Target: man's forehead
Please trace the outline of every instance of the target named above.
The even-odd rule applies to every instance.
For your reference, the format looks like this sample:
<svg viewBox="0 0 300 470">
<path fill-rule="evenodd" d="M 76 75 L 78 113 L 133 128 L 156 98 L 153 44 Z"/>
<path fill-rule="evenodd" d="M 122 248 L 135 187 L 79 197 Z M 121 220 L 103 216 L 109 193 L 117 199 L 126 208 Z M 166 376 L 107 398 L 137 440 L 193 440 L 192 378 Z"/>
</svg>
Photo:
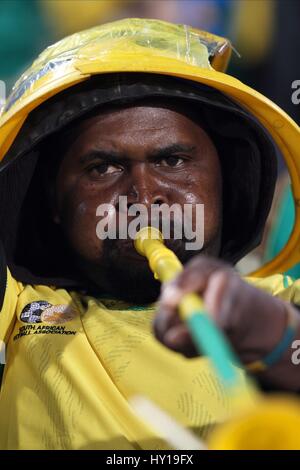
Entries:
<svg viewBox="0 0 300 470">
<path fill-rule="evenodd" d="M 140 103 L 136 106 L 108 109 L 103 114 L 102 110 L 97 114 L 83 120 L 79 127 L 73 130 L 74 139 L 70 139 L 71 150 L 75 149 L 76 155 L 96 154 L 101 158 L 100 152 L 121 158 L 126 158 L 131 151 L 141 151 L 152 157 L 164 149 L 171 149 L 172 153 L 189 151 L 197 145 L 203 146 L 211 140 L 201 126 L 184 114 L 178 113 L 177 110 L 166 107 L 154 106 L 150 104 L 146 106 Z"/>
<path fill-rule="evenodd" d="M 137 127 L 138 128 L 143 127 L 150 130 L 169 128 L 172 124 L 181 120 L 182 124 L 186 119 L 196 122 L 199 126 L 202 123 L 200 107 L 191 106 L 191 104 L 178 99 L 167 99 L 156 97 L 157 98 L 145 99 L 128 103 L 112 103 L 94 110 L 92 114 L 82 117 L 78 123 L 79 128 L 82 130 L 88 129 L 93 125 L 99 122 L 101 124 L 114 122 L 132 118 L 131 124 L 131 128 Z"/>
</svg>

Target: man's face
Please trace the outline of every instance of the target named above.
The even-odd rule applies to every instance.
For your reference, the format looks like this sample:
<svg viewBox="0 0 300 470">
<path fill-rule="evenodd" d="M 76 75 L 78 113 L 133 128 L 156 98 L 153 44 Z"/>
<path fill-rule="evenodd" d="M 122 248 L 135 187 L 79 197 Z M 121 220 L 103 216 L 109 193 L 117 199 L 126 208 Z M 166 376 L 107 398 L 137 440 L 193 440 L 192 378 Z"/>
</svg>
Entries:
<svg viewBox="0 0 300 470">
<path fill-rule="evenodd" d="M 80 270 L 87 278 L 104 291 L 118 297 L 134 301 L 145 302 L 155 300 L 159 292 L 159 287 L 148 267 L 147 261 L 135 251 L 132 240 L 102 240 L 97 237 L 96 228 L 100 218 L 96 216 L 97 206 L 106 203 L 113 205 L 118 213 L 119 196 L 126 196 L 129 206 L 136 203 L 143 204 L 150 210 L 151 204 L 178 204 L 182 207 L 186 204 L 204 204 L 204 245 L 202 252 L 217 256 L 219 252 L 221 227 L 221 201 L 222 193 L 221 172 L 218 156 L 212 141 L 202 127 L 176 107 L 176 108 L 158 103 L 152 105 L 144 104 L 99 112 L 97 116 L 86 119 L 77 127 L 72 140 L 62 160 L 56 179 L 56 195 L 54 207 L 54 219 L 61 227 L 71 247 Z M 168 243 L 183 262 L 198 252 L 193 251 L 187 252 L 183 240 L 172 240 Z"/>
</svg>

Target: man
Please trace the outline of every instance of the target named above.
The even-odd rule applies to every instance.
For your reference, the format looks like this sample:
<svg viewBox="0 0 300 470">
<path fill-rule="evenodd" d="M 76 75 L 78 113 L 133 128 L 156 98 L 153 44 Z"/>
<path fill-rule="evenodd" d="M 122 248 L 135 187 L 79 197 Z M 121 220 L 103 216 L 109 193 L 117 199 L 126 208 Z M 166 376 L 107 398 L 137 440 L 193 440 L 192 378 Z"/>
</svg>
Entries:
<svg viewBox="0 0 300 470">
<path fill-rule="evenodd" d="M 205 438 L 212 425 L 219 422 L 231 403 L 205 358 L 187 359 L 176 351 L 195 356 L 193 344 L 185 327 L 178 319 L 176 307 L 184 292 L 199 292 L 208 311 L 229 338 L 243 363 L 248 364 L 267 357 L 285 337 L 289 318 L 293 318 L 293 339 L 299 336 L 300 328 L 296 308 L 242 281 L 231 266 L 258 243 L 270 205 L 276 176 L 275 146 L 264 126 L 248 111 L 217 89 L 179 77 L 164 76 L 165 70 L 156 65 L 157 49 L 152 57 L 154 69 L 136 65 L 140 60 L 150 61 L 144 46 L 156 49 L 172 30 L 171 45 L 177 36 L 177 52 L 182 46 L 182 38 L 191 41 L 183 59 L 186 74 L 194 53 L 202 66 L 190 65 L 199 71 L 207 59 L 207 49 L 181 27 L 144 20 L 131 20 L 91 30 L 87 41 L 84 33 L 69 38 L 58 47 L 55 60 L 47 50 L 31 73 L 26 73 L 7 102 L 2 123 L 4 160 L 1 174 L 2 304 L 0 319 L 1 338 L 6 346 L 6 357 L 0 399 L 0 448 L 73 449 L 136 449 L 165 448 L 166 444 L 136 416 L 128 402 L 133 395 L 140 394 L 148 397 L 181 423 Z M 116 214 L 123 211 L 119 204 L 119 196 L 127 196 L 127 209 L 137 203 L 149 208 L 153 205 L 204 205 L 204 245 L 197 252 L 185 250 L 185 240 L 167 239 L 168 245 L 186 265 L 182 274 L 164 290 L 158 307 L 154 303 L 160 294 L 160 285 L 154 279 L 145 259 L 135 252 L 132 239 L 103 239 L 97 235 L 98 207 L 109 203 Z M 300 375 L 291 361 L 290 347 L 286 347 L 260 376 L 260 381 L 273 389 L 299 391 Z M 297 294 L 294 286 L 284 292 L 282 275 L 250 282 L 297 304 Z M 122 61 L 127 50 L 135 56 L 135 70 L 118 64 L 115 72 L 107 67 L 117 58 Z M 71 76 L 68 66 L 73 64 L 84 76 Z M 96 73 L 90 77 L 84 67 L 95 67 Z M 151 325 L 154 320 L 154 332 L 163 345 L 154 338 Z M 102 63 L 95 66 L 99 53 Z M 34 87 L 40 79 L 40 91 Z M 166 52 L 164 61 L 171 60 Z M 50 82 L 44 80 L 49 72 Z"/>
</svg>

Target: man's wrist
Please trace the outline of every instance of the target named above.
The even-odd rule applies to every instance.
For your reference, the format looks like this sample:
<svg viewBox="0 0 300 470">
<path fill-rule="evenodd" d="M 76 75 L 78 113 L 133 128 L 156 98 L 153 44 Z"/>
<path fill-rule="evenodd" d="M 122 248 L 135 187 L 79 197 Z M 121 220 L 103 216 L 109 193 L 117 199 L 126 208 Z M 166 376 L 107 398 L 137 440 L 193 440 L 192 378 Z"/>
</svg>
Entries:
<svg viewBox="0 0 300 470">
<path fill-rule="evenodd" d="M 296 393 L 300 392 L 300 364 L 295 363 L 293 360 L 293 355 L 294 351 L 293 346 L 294 341 L 300 338 L 300 311 L 299 307 L 292 304 L 289 304 L 287 308 L 289 309 L 289 316 L 293 315 L 294 327 L 294 332 L 293 337 L 287 345 L 286 343 L 286 348 L 276 362 L 271 365 L 267 368 L 255 374 L 256 378 L 262 386 L 262 388 L 268 391 L 290 391 Z"/>
<path fill-rule="evenodd" d="M 263 357 L 255 361 L 246 364 L 246 369 L 251 372 L 261 372 L 267 370 L 281 360 L 281 359 L 292 343 L 295 338 L 297 331 L 298 324 L 297 319 L 297 313 L 292 305 L 285 303 L 286 323 L 285 330 L 280 340 L 274 347 L 274 348 Z"/>
</svg>

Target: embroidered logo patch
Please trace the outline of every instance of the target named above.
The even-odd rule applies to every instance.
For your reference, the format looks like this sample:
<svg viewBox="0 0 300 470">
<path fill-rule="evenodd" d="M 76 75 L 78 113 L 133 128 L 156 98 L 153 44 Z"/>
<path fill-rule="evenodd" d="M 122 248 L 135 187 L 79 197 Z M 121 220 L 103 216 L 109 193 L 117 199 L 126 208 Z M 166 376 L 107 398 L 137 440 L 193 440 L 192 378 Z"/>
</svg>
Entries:
<svg viewBox="0 0 300 470">
<path fill-rule="evenodd" d="M 64 323 L 70 321 L 76 317 L 76 311 L 69 306 L 67 305 L 54 305 L 43 310 L 41 317 L 42 322 L 44 322 L 52 324 L 59 324 Z"/>
<path fill-rule="evenodd" d="M 41 316 L 44 310 L 52 306 L 51 305 L 51 304 L 45 301 L 35 301 L 26 305 L 23 309 L 20 316 L 20 320 L 23 322 L 28 323 L 41 323 L 42 321 Z"/>
<path fill-rule="evenodd" d="M 20 316 L 20 321 L 27 323 L 40 323 L 61 324 L 70 321 L 76 317 L 76 312 L 73 308 L 68 305 L 53 305 L 45 301 L 35 301 L 26 305 L 23 309 Z"/>
<path fill-rule="evenodd" d="M 36 337 L 37 334 L 41 338 L 48 335 L 71 336 L 76 335 L 77 331 L 76 329 L 69 330 L 63 323 L 66 323 L 72 320 L 78 316 L 77 310 L 69 305 L 60 305 L 62 304 L 53 305 L 48 302 L 43 300 L 35 301 L 28 304 L 24 307 L 20 315 L 20 321 L 26 324 L 21 326 L 17 326 L 13 340 L 16 341 L 23 337 Z"/>
</svg>

